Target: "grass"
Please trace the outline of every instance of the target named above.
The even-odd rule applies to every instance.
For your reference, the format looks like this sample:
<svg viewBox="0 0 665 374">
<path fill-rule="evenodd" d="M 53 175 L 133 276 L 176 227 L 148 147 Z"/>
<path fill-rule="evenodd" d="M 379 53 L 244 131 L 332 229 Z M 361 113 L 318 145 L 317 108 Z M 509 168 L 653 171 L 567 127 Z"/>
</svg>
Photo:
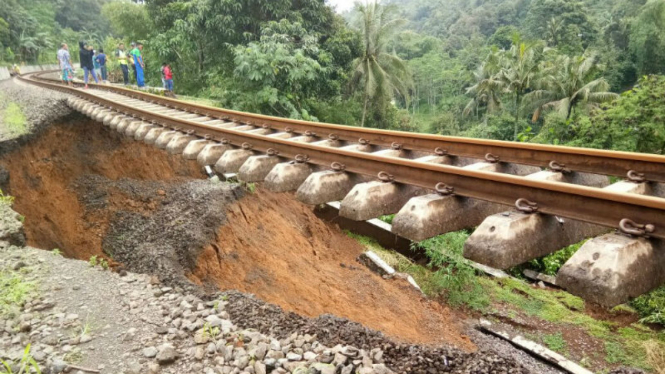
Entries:
<svg viewBox="0 0 665 374">
<path fill-rule="evenodd" d="M 41 374 L 39 366 L 30 353 L 31 347 L 29 343 L 24 350 L 21 360 L 14 366 L 11 362 L 0 360 L 1 365 L 0 370 L 4 370 L 1 374 L 18 374 L 33 373 Z"/>
<path fill-rule="evenodd" d="M 463 306 L 481 313 L 491 318 L 500 312 L 512 319 L 527 318 L 537 325 L 544 324 L 554 325 L 555 329 L 577 329 L 601 347 L 600 352 L 581 352 L 560 333 L 548 334 L 538 333 L 538 330 L 524 330 L 523 335 L 535 341 L 540 341 L 551 349 L 564 354 L 585 355 L 579 360 L 582 364 L 595 370 L 605 369 L 623 365 L 639 368 L 659 374 L 665 374 L 660 368 L 665 367 L 665 332 L 656 332 L 639 323 L 623 326 L 615 322 L 595 318 L 585 313 L 586 307 L 584 300 L 563 291 L 539 288 L 517 278 L 492 278 L 476 272 L 462 256 L 463 244 L 470 233 L 463 231 L 440 236 L 415 244 L 413 250 L 424 250 L 429 259 L 429 264 L 425 266 L 414 264 L 405 256 L 383 248 L 374 239 L 346 232 L 369 250 L 373 251 L 398 271 L 410 274 L 429 298 L 446 300 L 447 304 L 454 307 Z M 612 313 L 635 313 L 635 309 L 626 304 L 612 309 Z M 555 258 L 556 262 L 572 254 L 576 248 L 568 249 Z M 598 361 L 604 361 L 603 369 L 598 367 Z M 573 247 L 579 248 L 583 243 L 579 243 Z"/>
<path fill-rule="evenodd" d="M 6 270 L 0 270 L 0 317 L 4 317 L 13 318 L 19 313 L 20 309 L 28 299 L 37 289 L 35 282 L 27 281 L 23 273 Z"/>
<path fill-rule="evenodd" d="M 550 349 L 560 353 L 564 353 L 567 348 L 567 342 L 565 341 L 561 332 L 557 333 L 544 335 L 542 338 L 543 343 Z"/>
<path fill-rule="evenodd" d="M 2 118 L 4 128 L 7 133 L 14 136 L 23 134 L 27 132 L 27 119 L 20 106 L 16 103 L 10 101 L 6 106 L 2 113 L 0 114 L 0 118 Z"/>
</svg>

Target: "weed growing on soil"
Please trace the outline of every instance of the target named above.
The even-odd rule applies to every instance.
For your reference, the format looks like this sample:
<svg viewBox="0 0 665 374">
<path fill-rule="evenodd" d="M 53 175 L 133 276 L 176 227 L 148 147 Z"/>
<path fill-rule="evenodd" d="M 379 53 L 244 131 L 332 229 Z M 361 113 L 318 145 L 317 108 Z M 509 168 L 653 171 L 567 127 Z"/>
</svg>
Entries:
<svg viewBox="0 0 665 374">
<path fill-rule="evenodd" d="M 11 318 L 15 317 L 21 307 L 36 289 L 36 283 L 27 281 L 21 273 L 9 271 L 0 271 L 0 317 L 7 316 Z"/>
<path fill-rule="evenodd" d="M 583 241 L 569 246 L 551 254 L 538 259 L 533 260 L 528 263 L 530 269 L 549 275 L 556 275 L 558 271 L 571 256 L 578 251 L 578 249 L 588 240 L 583 240 Z"/>
<path fill-rule="evenodd" d="M 56 248 L 55 248 L 50 252 L 55 256 L 62 256 L 62 253 L 60 249 Z"/>
<path fill-rule="evenodd" d="M 0 374 L 18 374 L 33 373 L 41 374 L 39 366 L 30 353 L 31 346 L 32 345 L 28 344 L 25 349 L 22 356 L 21 360 L 15 365 L 8 361 L 0 360 L 4 369 Z"/>
<path fill-rule="evenodd" d="M 434 280 L 444 293 L 450 305 L 455 306 L 465 305 L 475 310 L 484 310 L 489 304 L 489 299 L 481 284 L 477 282 L 476 271 L 463 256 L 464 243 L 471 233 L 465 231 L 459 231 L 438 236 L 418 243 L 414 245 L 414 250 L 424 250 L 430 260 L 429 267 L 436 269 Z"/>
<path fill-rule="evenodd" d="M 8 131 L 10 135 L 21 135 L 27 132 L 27 119 L 21 108 L 18 104 L 14 102 L 10 102 L 6 107 L 2 116 L 4 122 L 4 126 Z"/>
<path fill-rule="evenodd" d="M 247 191 L 252 194 L 254 194 L 255 193 L 257 188 L 256 183 L 245 183 L 244 186 Z"/>
<path fill-rule="evenodd" d="M 542 340 L 545 345 L 552 350 L 562 353 L 566 350 L 567 344 L 563 337 L 562 333 L 560 332 L 555 334 L 549 334 L 542 336 Z"/>
<path fill-rule="evenodd" d="M 90 267 L 94 267 L 98 265 L 104 270 L 107 270 L 109 267 L 108 261 L 102 257 L 98 257 L 97 255 L 94 255 L 90 257 L 89 261 L 89 265 Z"/>
<path fill-rule="evenodd" d="M 415 264 L 403 255 L 383 248 L 373 239 L 347 232 L 348 236 L 352 237 L 369 250 L 373 251 L 397 271 L 411 275 L 421 287 L 424 293 L 431 298 L 445 297 L 450 305 L 465 305 L 491 316 L 499 313 L 512 319 L 523 319 L 536 326 L 548 326 L 555 331 L 576 330 L 575 339 L 568 342 L 562 333 L 544 335 L 537 332 L 541 329 L 518 328 L 524 336 L 536 341 L 541 341 L 553 350 L 574 356 L 586 366 L 598 370 L 600 365 L 605 367 L 623 365 L 641 368 L 651 372 L 656 369 L 660 354 L 665 357 L 665 332 L 655 332 L 642 324 L 632 324 L 623 328 L 619 323 L 595 318 L 587 314 L 585 302 L 580 298 L 563 291 L 543 289 L 515 278 L 491 278 L 476 273 L 462 256 L 463 244 L 469 234 L 465 232 L 451 233 L 419 243 L 416 249 L 425 250 L 430 260 L 427 267 Z M 596 344 L 602 347 L 599 353 L 589 356 L 581 356 L 585 353 L 579 350 L 579 338 L 586 344 Z M 652 295 L 650 301 L 655 304 L 653 311 L 662 311 Z M 614 309 L 623 313 L 632 311 L 629 306 Z M 665 287 L 661 295 L 665 304 Z M 644 342 L 653 342 L 651 346 L 645 346 Z"/>
<path fill-rule="evenodd" d="M 4 204 L 10 206 L 12 205 L 14 201 L 14 197 L 9 195 L 4 194 L 2 190 L 0 188 L 0 204 Z"/>
<path fill-rule="evenodd" d="M 213 341 L 215 341 L 219 335 L 220 331 L 219 327 L 213 327 L 210 323 L 206 322 L 203 327 L 203 334 L 204 336 L 209 338 Z"/>
<path fill-rule="evenodd" d="M 641 322 L 644 323 L 651 323 L 665 325 L 665 287 L 661 287 L 647 294 L 640 296 L 630 302 L 631 306 L 636 309 L 640 316 L 642 317 Z"/>
<path fill-rule="evenodd" d="M 646 342 L 645 341 L 644 346 L 648 363 L 657 374 L 665 374 L 665 348 L 662 343 L 654 340 L 650 340 Z"/>
</svg>

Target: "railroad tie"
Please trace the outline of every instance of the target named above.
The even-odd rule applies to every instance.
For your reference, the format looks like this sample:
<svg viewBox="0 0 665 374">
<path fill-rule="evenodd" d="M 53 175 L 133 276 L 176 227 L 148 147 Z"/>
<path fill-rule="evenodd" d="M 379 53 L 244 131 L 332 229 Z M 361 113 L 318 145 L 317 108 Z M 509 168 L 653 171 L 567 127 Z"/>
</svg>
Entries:
<svg viewBox="0 0 665 374">
<path fill-rule="evenodd" d="M 215 165 L 220 159 L 225 152 L 232 149 L 231 145 L 220 143 L 212 143 L 205 146 L 197 156 L 197 163 L 202 166 L 211 165 Z"/>
<path fill-rule="evenodd" d="M 190 141 L 187 145 L 183 150 L 183 157 L 187 160 L 196 160 L 201 151 L 208 145 L 213 143 L 207 139 L 198 139 L 196 140 Z"/>
<path fill-rule="evenodd" d="M 522 212 L 514 210 L 508 210 L 488 216 L 465 242 L 464 257 L 488 266 L 500 269 L 506 269 L 546 255 L 587 238 L 606 233 L 609 229 L 601 226 L 569 219 L 564 219 L 545 214 Z M 528 175 L 526 179 L 566 183 L 602 188 L 608 185 L 609 177 L 595 174 L 568 172 L 564 173 L 547 170 Z"/>
</svg>

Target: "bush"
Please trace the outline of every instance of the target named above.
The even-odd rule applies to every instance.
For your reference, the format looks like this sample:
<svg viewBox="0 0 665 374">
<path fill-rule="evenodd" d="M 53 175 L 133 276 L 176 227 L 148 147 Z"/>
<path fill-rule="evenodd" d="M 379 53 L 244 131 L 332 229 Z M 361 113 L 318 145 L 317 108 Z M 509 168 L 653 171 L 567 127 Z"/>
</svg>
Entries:
<svg viewBox="0 0 665 374">
<path fill-rule="evenodd" d="M 432 281 L 444 294 L 449 304 L 454 307 L 464 305 L 476 310 L 481 310 L 487 307 L 490 301 L 481 284 L 477 282 L 475 270 L 463 256 L 464 243 L 471 234 L 465 230 L 442 235 L 414 244 L 417 249 L 423 249 L 430 261 L 429 266 L 436 269 Z"/>
<path fill-rule="evenodd" d="M 645 323 L 649 323 L 665 325 L 665 286 L 640 296 L 630 302 L 630 305 L 637 311 L 641 318 L 640 322 Z"/>
<path fill-rule="evenodd" d="M 586 241 L 585 239 L 584 241 L 571 245 L 551 254 L 529 262 L 529 266 L 531 269 L 547 275 L 556 275 L 561 266 L 575 253 Z"/>
</svg>

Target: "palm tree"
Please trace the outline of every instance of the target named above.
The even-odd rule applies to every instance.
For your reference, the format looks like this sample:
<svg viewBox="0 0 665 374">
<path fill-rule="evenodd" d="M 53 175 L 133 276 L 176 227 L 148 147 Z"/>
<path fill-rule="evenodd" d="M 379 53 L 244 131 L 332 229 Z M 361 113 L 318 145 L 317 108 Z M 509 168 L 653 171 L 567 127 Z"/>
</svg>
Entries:
<svg viewBox="0 0 665 374">
<path fill-rule="evenodd" d="M 29 35 L 22 31 L 19 38 L 19 50 L 24 61 L 30 61 L 37 62 L 41 53 L 46 49 L 52 46 L 52 42 L 48 33 L 43 32 L 33 35 Z"/>
<path fill-rule="evenodd" d="M 360 17 L 358 24 L 363 40 L 363 54 L 352 62 L 354 70 L 351 84 L 356 90 L 362 86 L 363 92 L 363 110 L 361 126 L 364 127 L 369 99 L 383 102 L 389 102 L 395 93 L 401 94 L 408 101 L 409 88 L 413 85 L 405 62 L 393 53 L 386 52 L 388 42 L 399 25 L 404 21 L 393 16 L 397 8 L 391 5 L 385 6 L 378 4 L 378 1 L 374 0 L 363 4 L 356 4 L 356 9 L 359 13 Z"/>
<path fill-rule="evenodd" d="M 524 44 L 526 43 L 517 42 L 512 45 L 511 49 L 503 53 L 502 64 L 502 68 L 498 77 L 503 83 L 507 92 L 510 92 L 514 96 L 515 114 L 514 139 L 517 139 L 518 123 L 524 95 L 531 89 L 533 84 L 538 78 L 540 61 L 544 50 L 539 46 Z"/>
<path fill-rule="evenodd" d="M 524 99 L 535 111 L 531 120 L 536 121 L 544 110 L 556 110 L 566 115 L 566 120 L 570 117 L 575 106 L 579 104 L 592 105 L 609 101 L 619 96 L 615 93 L 609 92 L 609 85 L 605 78 L 592 79 L 598 68 L 598 61 L 595 55 L 588 56 L 561 56 L 555 60 L 553 66 L 546 69 L 549 73 L 542 78 L 542 89 L 536 90 L 527 94 Z"/>
<path fill-rule="evenodd" d="M 466 93 L 474 96 L 467 105 L 464 110 L 464 114 L 468 115 L 475 110 L 477 112 L 480 107 L 484 105 L 488 114 L 498 110 L 501 106 L 500 94 L 504 91 L 504 83 L 497 75 L 500 68 L 500 55 L 498 51 L 494 50 L 490 52 L 487 58 L 474 74 L 477 83 L 467 89 Z"/>
</svg>

